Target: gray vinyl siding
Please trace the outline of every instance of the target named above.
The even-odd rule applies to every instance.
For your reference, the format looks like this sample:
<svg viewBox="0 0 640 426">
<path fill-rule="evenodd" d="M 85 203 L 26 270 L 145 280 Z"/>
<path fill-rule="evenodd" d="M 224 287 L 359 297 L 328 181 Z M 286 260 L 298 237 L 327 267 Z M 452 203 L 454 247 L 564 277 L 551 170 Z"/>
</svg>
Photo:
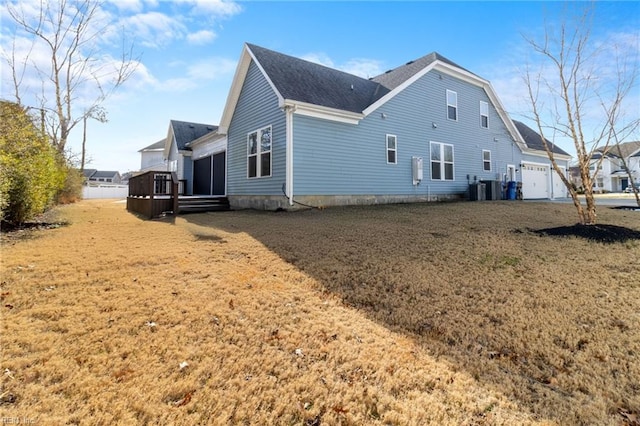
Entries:
<svg viewBox="0 0 640 426">
<path fill-rule="evenodd" d="M 253 61 L 250 66 L 228 131 L 227 165 L 228 175 L 228 195 L 282 195 L 282 187 L 285 182 L 286 162 L 286 134 L 285 113 L 279 109 L 277 97 Z M 272 125 L 272 177 L 247 178 L 247 135 L 251 132 Z"/>
<path fill-rule="evenodd" d="M 431 71 L 356 125 L 344 124 L 294 114 L 294 195 L 429 195 L 466 193 L 468 186 L 467 174 L 470 179 L 501 179 L 508 164 L 520 164 L 521 152 L 512 139 L 483 89 L 446 75 Z M 430 141 L 454 145 L 454 181 L 431 181 L 430 160 Z M 456 91 L 458 95 L 458 121 L 447 120 L 446 89 Z M 423 157 L 424 179 L 419 186 L 412 185 L 411 156 Z M 397 164 L 387 164 L 386 149 L 386 134 L 397 135 Z M 489 102 L 489 129 L 481 127 L 480 100 Z M 492 170 L 488 172 L 483 171 L 482 150 L 491 150 Z"/>
</svg>

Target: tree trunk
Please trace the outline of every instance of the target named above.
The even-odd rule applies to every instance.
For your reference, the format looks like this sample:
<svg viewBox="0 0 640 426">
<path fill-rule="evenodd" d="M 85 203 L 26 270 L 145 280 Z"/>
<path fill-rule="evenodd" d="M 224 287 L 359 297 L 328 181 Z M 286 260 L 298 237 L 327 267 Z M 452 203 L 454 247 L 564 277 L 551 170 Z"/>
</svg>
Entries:
<svg viewBox="0 0 640 426">
<path fill-rule="evenodd" d="M 83 136 L 82 140 L 81 159 L 81 165 L 80 169 L 82 173 L 83 172 L 85 167 L 86 149 L 86 143 L 87 121 L 87 116 L 86 113 L 83 119 Z"/>
</svg>

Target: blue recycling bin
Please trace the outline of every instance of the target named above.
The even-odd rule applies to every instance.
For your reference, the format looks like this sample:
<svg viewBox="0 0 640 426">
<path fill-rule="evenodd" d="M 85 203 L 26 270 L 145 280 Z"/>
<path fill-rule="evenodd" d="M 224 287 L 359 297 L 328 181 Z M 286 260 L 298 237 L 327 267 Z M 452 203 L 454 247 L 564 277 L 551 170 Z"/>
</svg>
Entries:
<svg viewBox="0 0 640 426">
<path fill-rule="evenodd" d="M 516 198 L 516 182 L 514 181 L 509 181 L 507 184 L 507 199 L 510 200 L 515 200 Z"/>
</svg>

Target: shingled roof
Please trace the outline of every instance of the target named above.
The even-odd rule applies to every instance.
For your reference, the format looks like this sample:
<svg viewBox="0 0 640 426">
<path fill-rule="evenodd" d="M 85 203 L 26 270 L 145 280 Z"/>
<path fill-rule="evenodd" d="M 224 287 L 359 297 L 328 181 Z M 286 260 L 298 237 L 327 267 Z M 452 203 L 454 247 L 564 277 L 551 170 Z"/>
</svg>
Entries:
<svg viewBox="0 0 640 426">
<path fill-rule="evenodd" d="M 165 139 L 161 139 L 161 140 L 143 148 L 138 151 L 139 152 L 152 151 L 160 151 L 164 149 L 165 143 Z"/>
<path fill-rule="evenodd" d="M 369 79 L 365 79 L 348 73 L 284 54 L 251 44 L 247 45 L 282 97 L 286 99 L 357 113 L 361 113 L 372 104 L 434 62 L 440 61 L 468 72 L 463 68 L 439 54 L 435 52 Z"/>
<path fill-rule="evenodd" d="M 618 145 L 612 145 L 607 148 L 607 154 L 612 156 L 625 158 L 633 156 L 640 156 L 640 141 L 634 141 L 630 142 L 622 143 Z M 602 148 L 598 148 L 597 151 L 602 152 L 606 151 Z"/>
<path fill-rule="evenodd" d="M 358 113 L 390 91 L 376 82 L 318 64 L 267 49 L 251 44 L 247 45 L 282 97 L 291 100 Z"/>
<path fill-rule="evenodd" d="M 198 123 L 186 122 L 174 120 L 171 120 L 171 126 L 173 130 L 178 150 L 191 150 L 187 145 L 188 143 L 205 135 L 206 134 L 216 131 L 218 127 L 213 125 Z"/>
<path fill-rule="evenodd" d="M 379 83 L 389 90 L 393 90 L 422 70 L 431 64 L 436 61 L 440 61 L 470 73 L 470 72 L 436 52 L 434 52 L 415 60 L 407 62 L 406 64 L 393 69 L 371 79 L 371 80 Z"/>
<path fill-rule="evenodd" d="M 546 151 L 540 135 L 532 129 L 523 123 L 516 120 L 512 120 L 525 142 L 528 147 L 535 150 Z M 570 156 L 567 152 L 562 149 L 545 138 L 546 141 L 552 152 L 556 154 Z"/>
</svg>

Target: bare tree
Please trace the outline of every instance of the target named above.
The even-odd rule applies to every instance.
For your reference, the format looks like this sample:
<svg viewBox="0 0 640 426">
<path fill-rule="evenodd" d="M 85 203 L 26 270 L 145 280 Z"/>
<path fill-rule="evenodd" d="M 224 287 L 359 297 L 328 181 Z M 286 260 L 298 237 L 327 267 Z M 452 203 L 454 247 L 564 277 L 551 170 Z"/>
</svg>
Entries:
<svg viewBox="0 0 640 426">
<path fill-rule="evenodd" d="M 605 156 L 597 158 L 593 155 L 599 147 L 605 152 L 613 141 L 618 127 L 628 128 L 629 124 L 621 124 L 625 99 L 635 84 L 638 73 L 637 66 L 627 67 L 631 61 L 615 49 L 602 49 L 603 44 L 595 43 L 590 39 L 594 9 L 589 5 L 575 20 L 565 19 L 556 27 L 546 23 L 542 41 L 524 37 L 534 52 L 543 59 L 540 69 L 535 72 L 528 68 L 525 77 L 534 120 L 551 163 L 570 193 L 581 223 L 587 225 L 596 224 L 596 204 L 593 192 L 593 182 Z M 558 166 L 545 136 L 566 137 L 573 141 L 585 197 L 585 206 L 575 190 Z M 612 71 L 602 66 L 603 63 L 618 65 L 616 70 Z M 600 62 L 604 54 L 609 56 L 606 62 Z"/>
<path fill-rule="evenodd" d="M 91 118 L 101 123 L 105 123 L 108 122 L 107 113 L 105 109 L 98 105 L 96 105 L 92 110 L 86 111 L 83 115 L 83 129 L 82 144 L 81 153 L 80 170 L 83 172 L 86 164 L 86 151 L 87 129 L 87 122 L 89 118 Z"/>
<path fill-rule="evenodd" d="M 46 132 L 59 153 L 66 154 L 68 136 L 75 126 L 89 118 L 96 118 L 95 114 L 107 98 L 130 77 L 137 67 L 138 59 L 133 57 L 132 46 L 127 49 L 123 43 L 120 58 L 110 58 L 101 51 L 102 41 L 114 31 L 108 15 L 104 13 L 102 2 L 94 0 L 41 0 L 26 6 L 24 2 L 8 3 L 5 8 L 21 34 L 15 33 L 11 53 L 4 53 L 4 58 L 10 68 L 15 100 L 22 105 L 29 96 L 34 104 L 27 106 L 41 111 Z M 30 47 L 21 46 L 22 55 L 17 55 L 16 41 L 19 36 L 21 41 L 28 40 Z M 29 82 L 28 76 L 36 76 L 38 87 L 34 87 L 33 79 Z"/>
</svg>

